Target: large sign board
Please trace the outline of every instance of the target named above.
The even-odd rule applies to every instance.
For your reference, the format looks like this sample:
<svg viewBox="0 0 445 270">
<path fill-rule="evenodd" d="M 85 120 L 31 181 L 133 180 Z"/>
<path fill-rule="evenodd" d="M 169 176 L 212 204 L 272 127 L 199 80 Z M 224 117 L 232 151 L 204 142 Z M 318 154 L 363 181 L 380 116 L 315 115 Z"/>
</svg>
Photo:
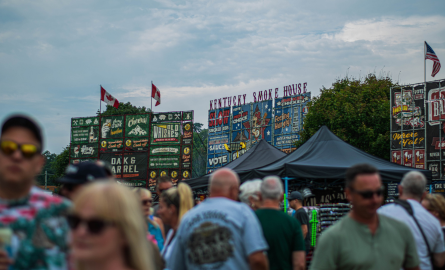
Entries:
<svg viewBox="0 0 445 270">
<path fill-rule="evenodd" d="M 283 86 L 283 97 L 279 97 L 279 88 L 264 90 L 253 93 L 253 102 L 246 103 L 246 94 L 230 97 L 226 97 L 210 101 L 210 109 L 208 113 L 208 123 L 209 129 L 207 155 L 207 172 L 209 173 L 218 168 L 224 166 L 245 153 L 260 140 L 265 140 L 284 152 L 289 153 L 295 150 L 294 144 L 299 138 L 299 133 L 303 127 L 304 119 L 308 111 L 307 106 L 311 99 L 311 93 L 307 91 L 307 82 Z M 238 151 L 233 151 L 229 152 L 225 145 L 229 147 L 236 143 L 242 143 L 246 147 Z"/>
<path fill-rule="evenodd" d="M 445 92 L 445 80 L 439 80 L 425 83 L 421 83 L 403 86 L 399 86 L 391 88 L 391 161 L 400 165 L 422 169 L 427 169 L 432 171 L 434 180 L 443 179 L 445 174 L 445 112 L 444 108 Z"/>
<path fill-rule="evenodd" d="M 71 133 L 70 160 L 71 164 L 101 159 L 110 163 L 114 174 L 121 184 L 129 186 L 142 186 L 154 190 L 158 176 L 170 175 L 174 183 L 182 180 L 191 178 L 192 166 L 193 132 L 193 110 L 184 112 L 171 112 L 128 115 L 76 118 L 71 119 Z"/>
</svg>

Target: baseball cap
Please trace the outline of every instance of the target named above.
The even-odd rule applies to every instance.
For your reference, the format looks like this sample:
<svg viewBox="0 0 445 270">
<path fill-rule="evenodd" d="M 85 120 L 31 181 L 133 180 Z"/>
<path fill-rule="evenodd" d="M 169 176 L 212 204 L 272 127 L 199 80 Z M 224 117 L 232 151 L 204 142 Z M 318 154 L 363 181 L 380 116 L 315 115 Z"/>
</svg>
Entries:
<svg viewBox="0 0 445 270">
<path fill-rule="evenodd" d="M 301 201 L 303 201 L 303 197 L 300 192 L 296 191 L 293 191 L 288 198 L 289 201 L 297 199 Z"/>
<path fill-rule="evenodd" d="M 67 184 L 83 184 L 94 181 L 94 180 L 99 179 L 107 178 L 108 177 L 104 168 L 99 166 L 92 162 L 83 162 L 81 163 L 68 165 L 65 172 L 65 175 L 61 178 L 56 181 Z"/>
<path fill-rule="evenodd" d="M 40 144 L 40 152 L 43 148 L 43 139 L 41 129 L 39 125 L 31 118 L 27 116 L 19 114 L 16 114 L 9 117 L 9 118 L 4 121 L 1 130 L 1 134 L 5 133 L 9 128 L 16 127 L 22 127 L 26 128 L 31 131 Z"/>
</svg>

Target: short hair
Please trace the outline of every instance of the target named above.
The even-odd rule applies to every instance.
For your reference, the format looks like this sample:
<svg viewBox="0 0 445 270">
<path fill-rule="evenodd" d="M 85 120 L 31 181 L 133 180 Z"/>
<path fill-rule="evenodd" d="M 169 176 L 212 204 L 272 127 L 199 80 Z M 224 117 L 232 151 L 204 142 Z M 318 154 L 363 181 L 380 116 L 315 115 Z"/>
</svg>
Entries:
<svg viewBox="0 0 445 270">
<path fill-rule="evenodd" d="M 404 175 L 400 185 L 403 187 L 403 192 L 405 195 L 419 199 L 421 199 L 423 194 L 425 191 L 425 189 L 427 181 L 425 176 L 421 173 L 417 171 L 411 171 Z"/>
<path fill-rule="evenodd" d="M 280 178 L 276 176 L 268 176 L 267 178 L 266 176 L 262 182 L 260 190 L 261 190 L 261 195 L 263 199 L 279 200 L 281 196 L 283 193 L 283 186 L 282 182 Z"/>
<path fill-rule="evenodd" d="M 156 191 L 158 188 L 160 183 L 169 183 L 173 184 L 173 183 L 170 177 L 168 176 L 161 176 L 159 177 L 158 177 L 156 185 Z"/>
<path fill-rule="evenodd" d="M 362 175 L 377 174 L 379 173 L 377 169 L 373 166 L 369 164 L 364 163 L 362 164 L 358 164 L 351 167 L 346 171 L 345 184 L 346 187 L 351 187 L 355 179 L 358 175 Z"/>
<path fill-rule="evenodd" d="M 260 179 L 252 179 L 254 180 L 247 181 L 242 184 L 239 189 L 240 191 L 239 197 L 240 201 L 244 203 L 249 204 L 249 197 L 254 197 L 254 199 L 259 200 L 258 193 L 262 192 L 260 190 L 262 182 L 262 180 Z"/>
</svg>

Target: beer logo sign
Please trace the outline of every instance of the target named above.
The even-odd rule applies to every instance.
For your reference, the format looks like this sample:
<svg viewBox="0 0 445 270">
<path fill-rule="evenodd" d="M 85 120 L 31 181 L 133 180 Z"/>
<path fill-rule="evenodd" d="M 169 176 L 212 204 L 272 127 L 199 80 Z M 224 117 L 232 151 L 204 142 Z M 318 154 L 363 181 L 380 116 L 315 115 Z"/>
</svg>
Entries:
<svg viewBox="0 0 445 270">
<path fill-rule="evenodd" d="M 189 172 L 188 171 L 184 171 L 183 174 L 183 178 L 188 178 L 189 176 Z"/>
<path fill-rule="evenodd" d="M 177 175 L 177 171 L 172 171 L 171 176 L 172 178 L 176 178 L 178 174 Z"/>
<path fill-rule="evenodd" d="M 131 145 L 131 140 L 127 140 L 126 142 L 126 146 L 130 147 Z"/>
<path fill-rule="evenodd" d="M 185 155 L 188 155 L 190 152 L 190 147 L 185 147 L 183 151 Z"/>
<path fill-rule="evenodd" d="M 165 171 L 161 171 L 160 176 L 162 177 L 167 175 L 167 172 Z"/>
<path fill-rule="evenodd" d="M 192 128 L 191 127 L 190 123 L 187 123 L 184 128 L 187 132 L 188 131 Z"/>
<path fill-rule="evenodd" d="M 152 171 L 150 174 L 150 178 L 154 179 L 155 177 L 156 179 L 156 175 L 157 176 L 155 171 Z"/>
<path fill-rule="evenodd" d="M 105 148 L 107 147 L 107 142 L 106 141 L 102 141 L 101 144 L 102 147 Z"/>
</svg>

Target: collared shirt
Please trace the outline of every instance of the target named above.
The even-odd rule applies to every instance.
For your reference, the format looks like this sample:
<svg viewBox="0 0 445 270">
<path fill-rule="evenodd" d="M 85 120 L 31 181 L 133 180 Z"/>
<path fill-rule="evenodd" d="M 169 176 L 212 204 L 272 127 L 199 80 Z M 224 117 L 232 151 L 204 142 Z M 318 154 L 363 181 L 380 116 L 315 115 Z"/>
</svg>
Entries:
<svg viewBox="0 0 445 270">
<path fill-rule="evenodd" d="M 14 270 L 22 269 L 31 270 L 63 270 L 67 269 L 68 236 L 69 230 L 68 225 L 64 216 L 70 207 L 70 203 L 66 200 L 56 196 L 53 196 L 34 186 L 28 196 L 19 200 L 0 200 L 0 228 L 10 228 L 13 233 L 9 250 L 14 263 L 9 269 Z"/>
<path fill-rule="evenodd" d="M 378 213 L 404 222 L 410 229 L 416 242 L 419 258 L 421 262 L 420 267 L 423 270 L 432 270 L 430 258 L 424 239 L 417 225 L 414 220 L 402 206 L 394 204 L 389 204 L 381 207 L 378 211 Z M 432 215 L 417 201 L 409 199 L 408 201 L 412 207 L 414 215 L 418 221 L 424 232 L 433 253 L 441 253 L 445 251 L 443 233 L 439 221 Z"/>
<path fill-rule="evenodd" d="M 414 240 L 412 235 L 408 226 L 399 221 L 380 215 L 378 227 L 374 236 L 367 225 L 357 222 L 348 215 L 343 218 L 325 231 L 321 236 L 316 246 L 310 270 L 359 270 L 363 269 L 370 270 L 398 270 L 401 268 L 411 268 L 419 265 L 419 261 Z"/>
<path fill-rule="evenodd" d="M 173 255 L 167 263 L 167 268 L 173 270 L 180 270 L 195 269 L 204 270 L 210 269 L 229 270 L 230 269 L 249 270 L 248 256 L 255 252 L 268 250 L 268 246 L 264 238 L 260 224 L 254 212 L 245 204 L 224 198 L 218 197 L 207 199 L 197 206 L 192 209 L 183 217 L 176 236 L 176 243 L 173 250 Z"/>
</svg>

